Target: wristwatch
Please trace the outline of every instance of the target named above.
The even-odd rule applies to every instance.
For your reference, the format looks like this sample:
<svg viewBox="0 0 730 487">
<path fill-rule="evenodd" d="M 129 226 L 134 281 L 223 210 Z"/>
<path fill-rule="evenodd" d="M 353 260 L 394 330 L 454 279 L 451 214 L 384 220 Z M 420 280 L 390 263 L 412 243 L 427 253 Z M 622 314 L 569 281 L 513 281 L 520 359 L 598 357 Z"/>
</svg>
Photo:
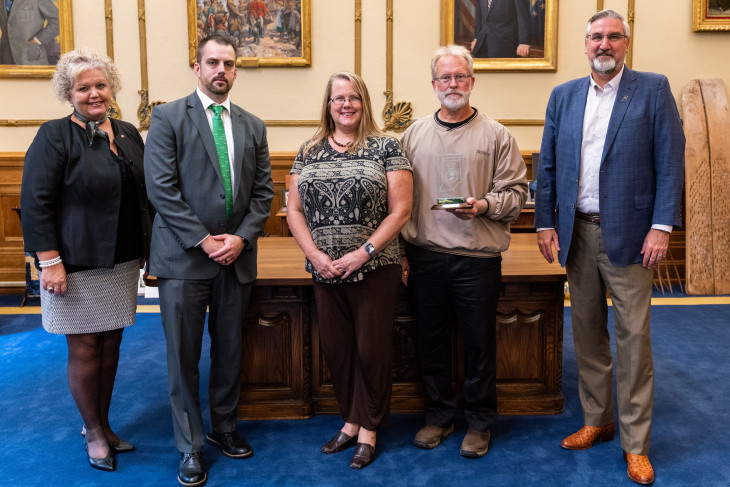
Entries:
<svg viewBox="0 0 730 487">
<path fill-rule="evenodd" d="M 376 252 L 375 248 L 372 243 L 368 242 L 366 242 L 363 246 L 363 248 L 366 252 L 368 255 L 370 259 L 374 258 Z"/>
</svg>

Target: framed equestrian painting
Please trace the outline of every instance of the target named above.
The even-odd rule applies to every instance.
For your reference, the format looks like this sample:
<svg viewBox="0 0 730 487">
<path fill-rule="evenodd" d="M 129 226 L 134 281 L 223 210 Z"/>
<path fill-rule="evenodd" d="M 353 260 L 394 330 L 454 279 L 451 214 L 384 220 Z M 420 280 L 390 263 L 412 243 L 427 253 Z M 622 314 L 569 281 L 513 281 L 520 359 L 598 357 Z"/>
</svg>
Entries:
<svg viewBox="0 0 730 487">
<path fill-rule="evenodd" d="M 311 65 L 311 11 L 310 0 L 188 0 L 188 21 L 190 64 L 194 64 L 198 42 L 206 36 L 216 34 L 230 37 L 237 46 L 237 66 L 242 67 L 290 67 Z"/>
</svg>

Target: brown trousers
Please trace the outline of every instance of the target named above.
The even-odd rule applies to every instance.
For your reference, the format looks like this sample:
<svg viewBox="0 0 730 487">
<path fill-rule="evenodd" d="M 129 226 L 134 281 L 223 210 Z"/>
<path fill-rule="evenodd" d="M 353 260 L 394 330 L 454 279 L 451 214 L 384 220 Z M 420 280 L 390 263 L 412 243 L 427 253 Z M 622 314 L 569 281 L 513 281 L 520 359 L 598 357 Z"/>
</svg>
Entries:
<svg viewBox="0 0 730 487">
<path fill-rule="evenodd" d="M 606 289 L 612 298 L 616 347 L 616 374 L 619 421 L 622 449 L 629 453 L 646 455 L 649 450 L 653 406 L 654 376 L 650 336 L 650 307 L 653 271 L 638 264 L 621 267 L 612 266 L 607 257 L 600 226 L 576 218 L 566 269 L 570 290 L 572 327 L 579 377 L 579 392 L 586 425 L 601 426 L 614 422 L 612 383 L 612 358 L 607 320 Z"/>
<path fill-rule="evenodd" d="M 368 430 L 374 431 L 387 425 L 389 419 L 392 382 L 392 344 L 393 320 L 402 266 L 394 264 L 382 267 L 367 273 L 362 281 L 353 283 L 329 284 L 314 282 L 314 290 L 318 314 L 321 347 L 331 374 L 334 390 L 342 416 L 346 422 L 358 424 Z"/>
</svg>

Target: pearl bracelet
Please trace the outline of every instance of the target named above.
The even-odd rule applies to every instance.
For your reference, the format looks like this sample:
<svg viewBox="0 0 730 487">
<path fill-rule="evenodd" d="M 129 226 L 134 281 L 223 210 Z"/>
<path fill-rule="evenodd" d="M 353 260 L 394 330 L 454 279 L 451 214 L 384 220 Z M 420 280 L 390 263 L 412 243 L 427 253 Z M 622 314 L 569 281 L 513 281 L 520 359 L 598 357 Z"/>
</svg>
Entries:
<svg viewBox="0 0 730 487">
<path fill-rule="evenodd" d="M 54 266 L 59 264 L 63 262 L 60 256 L 56 256 L 58 257 L 49 260 L 43 261 L 39 261 L 39 266 L 40 268 L 44 268 Z"/>
</svg>

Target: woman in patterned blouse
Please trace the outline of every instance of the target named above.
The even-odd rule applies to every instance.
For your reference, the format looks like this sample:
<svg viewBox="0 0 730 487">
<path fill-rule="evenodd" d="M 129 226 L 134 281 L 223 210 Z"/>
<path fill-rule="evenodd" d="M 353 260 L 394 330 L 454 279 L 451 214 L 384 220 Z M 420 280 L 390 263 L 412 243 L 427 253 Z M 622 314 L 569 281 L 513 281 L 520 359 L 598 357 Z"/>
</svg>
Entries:
<svg viewBox="0 0 730 487">
<path fill-rule="evenodd" d="M 363 80 L 355 74 L 342 72 L 332 75 L 327 85 L 319 128 L 315 135 L 303 145 L 296 158 L 291 173 L 287 220 L 292 233 L 306 256 L 306 270 L 312 274 L 320 328 L 320 343 L 330 371 L 335 393 L 345 424 L 335 437 L 322 447 L 323 453 L 336 453 L 356 445 L 350 466 L 357 469 L 365 467 L 373 461 L 377 430 L 385 426 L 389 418 L 392 377 L 392 324 L 401 271 L 397 234 L 410 217 L 412 198 L 412 170 L 397 140 L 384 134 L 375 124 L 368 92 Z"/>
</svg>

